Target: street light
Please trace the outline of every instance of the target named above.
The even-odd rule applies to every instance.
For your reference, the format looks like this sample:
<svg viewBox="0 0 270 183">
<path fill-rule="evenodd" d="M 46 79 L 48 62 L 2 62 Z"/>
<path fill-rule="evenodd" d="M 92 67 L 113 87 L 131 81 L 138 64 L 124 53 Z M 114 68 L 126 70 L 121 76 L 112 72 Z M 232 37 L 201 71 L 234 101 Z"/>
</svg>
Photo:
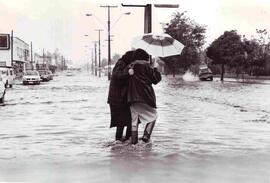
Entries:
<svg viewBox="0 0 270 183">
<path fill-rule="evenodd" d="M 116 8 L 119 6 L 112 6 L 109 5 L 105 6 L 100 6 L 100 7 L 109 9 L 108 10 L 108 20 L 107 24 L 108 23 L 107 27 L 108 35 L 108 80 L 110 80 L 111 76 L 111 72 L 110 68 L 111 62 L 111 37 L 110 33 L 111 27 L 110 22 L 111 24 L 110 19 L 110 8 Z M 129 15 L 132 13 L 130 12 L 124 12 L 126 13 L 122 13 L 118 19 L 114 22 L 113 26 L 119 21 L 123 14 L 124 15 Z M 101 20 L 93 14 L 91 13 L 87 13 L 86 16 L 92 16 L 96 18 L 101 24 L 103 24 Z"/>
<path fill-rule="evenodd" d="M 110 67 L 111 63 L 111 51 L 110 36 L 111 38 L 110 33 L 110 8 L 117 8 L 117 6 L 111 6 L 107 5 L 109 6 L 101 6 L 99 7 L 107 8 L 108 10 L 108 28 L 107 26 L 108 34 L 108 80 L 110 80 L 111 76 L 111 71 Z"/>
<path fill-rule="evenodd" d="M 98 41 L 92 41 L 94 45 L 94 48 L 92 48 L 92 66 L 94 66 L 95 70 L 94 68 L 94 73 L 96 77 L 97 75 L 97 50 L 96 49 Z M 87 34 L 83 35 L 86 37 L 91 37 Z M 87 45 L 84 47 L 89 47 Z M 93 51 L 94 49 L 94 53 L 93 55 Z"/>
<path fill-rule="evenodd" d="M 122 13 L 117 20 L 113 23 L 112 28 L 116 25 L 116 23 L 120 20 L 123 15 L 130 15 L 132 13 L 130 12 L 124 12 L 126 13 Z"/>
<path fill-rule="evenodd" d="M 116 8 L 119 6 L 113 6 L 107 5 L 105 6 L 101 6 L 99 7 L 106 8 L 107 8 L 108 12 L 107 15 L 108 13 L 108 28 L 107 26 L 108 34 L 108 80 L 110 80 L 111 76 L 111 67 L 110 69 L 111 65 L 111 37 L 110 32 L 111 28 L 110 25 L 111 27 L 110 22 L 111 24 L 110 19 L 110 8 Z M 115 25 L 120 19 L 122 15 L 129 15 L 132 13 L 128 12 L 126 13 L 124 13 L 120 15 L 120 16 L 114 24 Z"/>
<path fill-rule="evenodd" d="M 102 25 L 105 29 L 106 27 L 103 23 L 98 17 L 91 13 L 86 13 L 85 15 L 89 17 L 91 17 L 91 16 L 95 18 L 101 25 L 102 23 Z"/>
</svg>

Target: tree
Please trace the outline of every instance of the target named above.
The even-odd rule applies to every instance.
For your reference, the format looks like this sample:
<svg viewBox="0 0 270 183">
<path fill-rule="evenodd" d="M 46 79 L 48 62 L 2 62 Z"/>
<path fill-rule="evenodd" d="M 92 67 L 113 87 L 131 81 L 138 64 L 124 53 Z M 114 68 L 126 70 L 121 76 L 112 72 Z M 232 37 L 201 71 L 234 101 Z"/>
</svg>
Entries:
<svg viewBox="0 0 270 183">
<path fill-rule="evenodd" d="M 179 63 L 181 66 L 182 67 L 186 70 L 192 65 L 194 65 L 200 62 L 200 56 L 196 48 L 197 47 L 188 46 L 190 47 L 185 47 L 182 51 L 181 56 L 180 54 L 181 58 L 181 62 Z"/>
<path fill-rule="evenodd" d="M 266 29 L 256 29 L 256 31 L 258 35 L 259 39 L 258 37 L 257 41 L 259 45 L 258 55 L 258 59 L 254 63 L 254 74 L 258 76 L 258 75 L 265 74 L 266 72 L 265 68 L 268 60 L 269 58 L 269 48 L 270 38 L 268 34 Z"/>
<path fill-rule="evenodd" d="M 173 18 L 172 19 L 166 28 L 164 28 L 165 32 L 171 36 L 175 39 L 179 41 L 183 44 L 188 47 L 202 48 L 202 47 L 205 43 L 205 37 L 206 27 L 205 25 L 201 25 L 193 21 L 185 15 L 186 11 L 182 13 L 178 12 L 173 14 Z"/>
<path fill-rule="evenodd" d="M 161 58 L 166 64 L 170 70 L 172 70 L 174 76 L 176 68 L 183 68 L 185 72 L 187 70 L 191 67 L 191 66 L 199 63 L 200 61 L 200 56 L 198 52 L 195 47 L 184 47 L 184 49 L 182 51 L 181 55 L 172 56 L 170 57 Z"/>
<path fill-rule="evenodd" d="M 174 14 L 173 13 L 173 17 L 169 24 L 168 23 L 166 28 L 164 28 L 165 32 L 180 42 L 184 45 L 185 45 L 184 49 L 182 51 L 181 55 L 171 56 L 172 57 L 163 58 L 163 59 L 167 65 L 170 70 L 173 70 L 173 74 L 175 72 L 175 68 L 184 68 L 186 71 L 191 65 L 199 63 L 200 62 L 199 55 L 199 51 L 205 43 L 205 38 L 206 26 L 197 24 L 185 15 L 186 11 L 182 13 L 178 12 Z"/>
<path fill-rule="evenodd" d="M 248 75 L 253 75 L 253 70 L 255 65 L 256 66 L 259 60 L 260 48 L 260 46 L 256 39 L 246 40 L 248 39 L 246 39 L 243 41 L 244 45 L 245 53 L 245 57 L 246 61 L 242 69 L 246 72 L 250 74 Z"/>
<path fill-rule="evenodd" d="M 269 42 L 269 38 L 266 29 L 256 29 L 257 34 L 256 38 L 252 37 L 253 38 L 249 40 L 245 38 L 244 39 L 243 41 L 246 54 L 246 62 L 244 67 L 242 69 L 250 75 L 257 75 L 255 76 L 261 75 L 266 73 L 265 67 L 266 67 L 267 60 L 269 59 L 268 46 Z M 267 36 L 268 38 L 268 44 L 267 41 Z"/>
<path fill-rule="evenodd" d="M 221 81 L 223 81 L 225 70 L 225 65 L 227 65 L 230 67 L 234 67 L 237 65 L 242 64 L 244 61 L 245 56 L 244 52 L 244 48 L 243 44 L 241 40 L 241 36 L 237 34 L 237 30 L 233 30 L 229 31 L 225 31 L 223 35 L 222 35 L 217 39 L 213 42 L 211 44 L 207 49 L 206 53 L 209 58 L 213 60 L 212 64 L 217 64 L 221 65 Z"/>
</svg>

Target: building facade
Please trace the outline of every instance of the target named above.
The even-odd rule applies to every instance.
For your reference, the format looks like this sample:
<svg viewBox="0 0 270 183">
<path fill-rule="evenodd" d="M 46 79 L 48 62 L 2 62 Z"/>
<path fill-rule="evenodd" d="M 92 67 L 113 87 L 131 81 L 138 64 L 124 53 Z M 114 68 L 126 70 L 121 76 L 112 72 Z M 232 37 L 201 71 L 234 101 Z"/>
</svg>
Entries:
<svg viewBox="0 0 270 183">
<path fill-rule="evenodd" d="M 28 44 L 19 38 L 15 37 L 13 39 L 13 67 L 16 75 L 20 75 L 21 74 L 26 70 L 26 66 L 30 64 L 30 55 L 29 44 Z"/>
<path fill-rule="evenodd" d="M 12 64 L 11 59 L 12 61 L 11 55 L 12 51 L 11 53 L 11 39 L 9 34 L 0 34 L 0 67 L 12 67 Z"/>
</svg>

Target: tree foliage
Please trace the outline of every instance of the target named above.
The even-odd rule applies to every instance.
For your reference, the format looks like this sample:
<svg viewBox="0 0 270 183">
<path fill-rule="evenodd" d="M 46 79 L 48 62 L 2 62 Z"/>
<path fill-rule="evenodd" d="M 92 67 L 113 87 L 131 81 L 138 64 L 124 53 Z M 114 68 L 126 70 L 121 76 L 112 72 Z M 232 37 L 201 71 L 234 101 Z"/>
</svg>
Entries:
<svg viewBox="0 0 270 183">
<path fill-rule="evenodd" d="M 172 19 L 166 28 L 164 28 L 165 32 L 166 33 L 170 35 L 175 39 L 179 41 L 183 44 L 188 47 L 192 47 L 201 48 L 205 43 L 205 38 L 206 26 L 204 25 L 200 25 L 191 20 L 190 18 L 185 15 L 186 11 L 182 13 L 178 12 L 173 14 L 173 18 Z"/>
<path fill-rule="evenodd" d="M 231 71 L 235 72 L 237 75 L 241 73 L 243 74 L 246 73 L 250 75 L 261 75 L 266 73 L 266 66 L 267 62 L 270 62 L 270 48 L 268 52 L 268 46 L 266 46 L 270 44 L 266 39 L 267 35 L 266 29 L 258 30 L 257 28 L 258 38 L 247 39 L 244 35 L 242 40 L 240 35 L 234 30 L 230 31 L 226 31 L 207 48 L 206 53 L 208 57 L 212 59 L 212 64 L 220 64 L 222 67 L 221 76 L 221 80 L 223 79 L 223 75 L 225 71 L 224 66 Z"/>
<path fill-rule="evenodd" d="M 174 71 L 177 68 L 184 68 L 186 71 L 190 66 L 199 62 L 199 51 L 205 43 L 205 38 L 206 26 L 197 24 L 184 14 L 187 12 L 182 13 L 178 12 L 174 14 L 172 19 L 166 28 L 164 28 L 165 32 L 180 42 L 185 46 L 183 50 L 182 51 L 181 55 L 178 55 L 165 58 L 161 58 L 163 59 L 167 65 L 169 69 Z"/>
<path fill-rule="evenodd" d="M 221 80 L 223 80 L 223 76 L 225 72 L 225 65 L 229 66 L 230 67 L 238 67 L 244 63 L 245 59 L 244 46 L 241 40 L 241 36 L 238 34 L 236 30 L 232 30 L 230 31 L 225 31 L 223 35 L 222 35 L 217 39 L 208 47 L 206 52 L 207 56 L 213 60 L 212 64 L 220 64 L 221 66 Z"/>
</svg>

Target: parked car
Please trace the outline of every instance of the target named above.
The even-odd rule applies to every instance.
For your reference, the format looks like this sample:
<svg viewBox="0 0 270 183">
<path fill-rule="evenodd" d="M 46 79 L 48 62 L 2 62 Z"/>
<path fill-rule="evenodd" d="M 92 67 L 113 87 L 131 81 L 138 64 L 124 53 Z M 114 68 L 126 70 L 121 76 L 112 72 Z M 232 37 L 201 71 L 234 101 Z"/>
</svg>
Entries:
<svg viewBox="0 0 270 183">
<path fill-rule="evenodd" d="M 49 70 L 40 70 L 37 72 L 39 72 L 41 80 L 44 81 L 49 81 L 50 79 L 50 75 L 48 71 Z"/>
<path fill-rule="evenodd" d="M 0 74 L 2 77 L 3 82 L 6 88 L 9 87 L 11 88 L 12 87 L 15 76 L 13 68 L 4 67 L 0 67 Z"/>
<path fill-rule="evenodd" d="M 206 66 L 199 68 L 199 77 L 201 81 L 213 81 L 213 75 L 212 71 L 207 67 Z"/>
<path fill-rule="evenodd" d="M 66 76 L 74 76 L 74 75 L 73 71 L 69 70 L 68 70 L 66 74 Z"/>
<path fill-rule="evenodd" d="M 5 84 L 4 84 L 2 76 L 0 74 L 0 103 L 4 103 L 5 91 L 6 91 Z"/>
<path fill-rule="evenodd" d="M 49 76 L 49 80 L 53 80 L 53 73 L 49 70 L 47 71 Z"/>
<path fill-rule="evenodd" d="M 41 79 L 38 71 L 34 71 L 30 70 L 25 72 L 24 73 L 23 78 L 23 82 L 24 86 L 26 84 L 40 84 L 40 81 Z"/>
</svg>

